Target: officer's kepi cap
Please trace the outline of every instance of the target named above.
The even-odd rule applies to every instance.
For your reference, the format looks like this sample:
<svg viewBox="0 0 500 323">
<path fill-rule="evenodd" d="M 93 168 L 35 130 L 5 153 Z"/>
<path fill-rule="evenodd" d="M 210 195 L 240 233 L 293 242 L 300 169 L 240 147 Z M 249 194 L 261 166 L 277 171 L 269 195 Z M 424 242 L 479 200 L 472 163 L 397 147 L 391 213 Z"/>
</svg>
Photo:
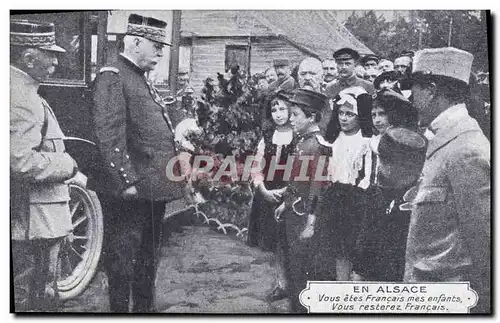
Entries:
<svg viewBox="0 0 500 323">
<path fill-rule="evenodd" d="M 65 53 L 67 51 L 56 44 L 55 37 L 55 27 L 53 23 L 39 22 L 17 19 L 11 19 L 10 24 L 10 45 L 17 46 L 37 48 L 48 51 Z"/>
<path fill-rule="evenodd" d="M 400 56 L 405 56 L 413 58 L 415 56 L 415 52 L 410 50 L 405 50 L 401 52 Z"/>
<path fill-rule="evenodd" d="M 358 61 L 360 57 L 359 53 L 355 50 L 351 48 L 342 48 L 334 52 L 333 57 L 336 60 L 347 60 L 352 59 L 356 61 Z"/>
<path fill-rule="evenodd" d="M 307 107 L 311 109 L 319 111 L 323 110 L 326 106 L 328 101 L 326 96 L 320 93 L 307 89 L 301 89 L 294 90 L 293 96 L 290 100 L 291 103 L 296 104 L 300 106 Z"/>
<path fill-rule="evenodd" d="M 375 61 L 378 65 L 379 60 L 378 56 L 372 54 L 368 54 L 370 55 L 367 55 L 362 58 L 361 57 L 360 63 L 363 65 L 367 63 L 369 61 Z"/>
<path fill-rule="evenodd" d="M 166 31 L 167 23 L 164 21 L 154 18 L 150 17 L 146 17 L 136 14 L 130 14 L 128 21 L 127 30 L 127 34 L 130 35 L 142 37 L 168 46 L 172 46 L 172 44 L 167 41 L 167 35 Z"/>
<path fill-rule="evenodd" d="M 274 67 L 285 66 L 289 66 L 290 64 L 289 60 L 287 59 L 274 59 L 273 61 L 273 65 Z"/>
</svg>

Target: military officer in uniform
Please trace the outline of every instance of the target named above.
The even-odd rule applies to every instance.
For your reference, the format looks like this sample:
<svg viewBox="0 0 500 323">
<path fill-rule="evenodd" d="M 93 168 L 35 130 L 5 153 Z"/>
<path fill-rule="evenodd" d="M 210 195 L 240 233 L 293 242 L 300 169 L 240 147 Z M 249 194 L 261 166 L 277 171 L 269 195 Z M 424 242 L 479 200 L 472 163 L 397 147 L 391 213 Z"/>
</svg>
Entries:
<svg viewBox="0 0 500 323">
<path fill-rule="evenodd" d="M 413 202 L 407 245 L 404 281 L 409 283 L 416 282 L 451 282 L 468 281 L 478 295 L 478 303 L 471 311 L 478 313 L 491 313 L 490 303 L 491 247 L 491 177 L 490 144 L 477 123 L 468 113 L 465 103 L 473 58 L 473 54 L 454 48 L 425 49 L 416 53 L 411 77 L 413 101 L 419 113 L 421 126 L 427 127 L 425 135 L 429 141 L 417 194 Z"/>
<path fill-rule="evenodd" d="M 322 187 L 326 182 L 327 178 L 328 159 L 331 155 L 331 147 L 321 136 L 318 124 L 321 117 L 321 112 L 328 102 L 324 95 L 308 89 L 297 89 L 291 101 L 291 110 L 290 121 L 297 136 L 298 140 L 295 151 L 290 180 L 284 195 L 284 203 L 277 210 L 278 217 L 284 221 L 285 232 L 284 243 L 284 261 L 285 275 L 288 283 L 291 307 L 291 312 L 303 312 L 307 310 L 300 304 L 299 295 L 306 286 L 307 280 L 314 280 L 316 276 L 315 257 L 318 240 L 314 237 L 319 237 L 322 223 L 321 219 L 316 220 L 323 214 L 316 214 L 316 206 L 321 195 Z M 303 166 L 307 169 L 306 174 L 301 174 Z M 301 165 L 311 158 L 307 166 Z"/>
<path fill-rule="evenodd" d="M 23 296 L 17 293 L 22 287 L 15 285 L 16 311 L 28 310 L 33 311 L 56 311 L 58 306 L 57 269 L 58 258 L 62 243 L 72 230 L 72 221 L 68 202 L 70 198 L 68 184 L 73 183 L 85 186 L 86 177 L 78 171 L 77 162 L 65 151 L 64 136 L 53 112 L 46 101 L 38 95 L 38 88 L 54 71 L 57 65 L 56 53 L 65 53 L 64 49 L 55 44 L 55 29 L 53 23 L 41 23 L 12 19 L 10 26 L 10 52 L 11 56 L 10 75 L 11 88 L 10 131 L 11 221 L 12 254 L 14 277 L 31 264 L 32 269 L 29 281 L 27 307 L 21 304 Z"/>
<path fill-rule="evenodd" d="M 175 130 L 167 110 L 157 91 L 144 75 L 154 69 L 163 55 L 164 45 L 170 46 L 166 36 L 166 22 L 154 18 L 131 14 L 128 20 L 127 33 L 124 38 L 124 48 L 113 65 L 101 69 L 95 82 L 93 120 L 96 142 L 99 149 L 99 159 L 92 175 L 89 179 L 89 186 L 97 191 L 103 208 L 105 237 L 103 257 L 104 265 L 109 281 L 110 308 L 112 312 L 128 312 L 130 291 L 133 304 L 132 312 L 148 312 L 154 310 L 154 286 L 156 271 L 156 254 L 159 248 L 161 223 L 164 213 L 182 204 L 184 187 L 183 182 L 173 181 L 167 165 L 177 155 L 174 139 Z"/>
<path fill-rule="evenodd" d="M 325 95 L 329 98 L 334 98 L 343 90 L 350 87 L 356 87 L 358 86 L 363 88 L 370 94 L 374 94 L 374 89 L 373 84 L 356 76 L 355 72 L 356 64 L 360 57 L 359 53 L 355 50 L 350 48 L 343 48 L 336 51 L 333 56 L 337 64 L 338 74 L 338 82 L 329 84 L 324 91 Z"/>
<path fill-rule="evenodd" d="M 295 79 L 291 76 L 290 63 L 288 59 L 274 59 L 273 63 L 278 79 L 270 84 L 268 90 L 272 96 L 281 90 L 290 91 L 296 88 Z"/>
<path fill-rule="evenodd" d="M 373 69 L 377 69 L 379 62 L 379 57 L 375 56 L 377 55 L 370 54 L 368 55 L 366 55 L 360 59 L 360 63 L 366 70 Z"/>
<path fill-rule="evenodd" d="M 183 66 L 179 68 L 177 80 L 177 97 L 181 97 L 183 96 L 185 91 L 189 86 L 189 78 L 190 80 L 189 72 L 189 68 L 184 66 Z"/>
</svg>

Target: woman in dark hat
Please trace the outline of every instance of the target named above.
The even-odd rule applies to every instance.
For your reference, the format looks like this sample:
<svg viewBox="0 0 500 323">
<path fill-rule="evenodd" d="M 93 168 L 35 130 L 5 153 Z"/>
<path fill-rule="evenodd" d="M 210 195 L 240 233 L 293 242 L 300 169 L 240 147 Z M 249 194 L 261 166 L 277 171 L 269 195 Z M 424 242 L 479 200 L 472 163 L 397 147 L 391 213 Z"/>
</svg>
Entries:
<svg viewBox="0 0 500 323">
<path fill-rule="evenodd" d="M 283 172 L 277 170 L 271 180 L 268 176 L 269 169 L 273 159 L 279 165 L 286 163 L 287 158 L 292 152 L 293 131 L 289 121 L 289 98 L 286 92 L 280 92 L 271 100 L 269 108 L 266 112 L 266 117 L 273 126 L 263 129 L 263 138 L 260 140 L 257 151 L 257 160 L 264 160 L 265 164 L 264 170 L 260 173 L 253 176 L 253 183 L 255 187 L 255 194 L 249 219 L 248 244 L 251 246 L 255 246 L 267 251 L 271 251 L 276 252 L 277 285 L 268 297 L 272 301 L 286 297 L 286 282 L 283 272 L 280 249 L 280 238 L 282 231 L 279 226 L 274 217 L 274 211 L 281 200 L 281 196 L 286 185 L 283 179 Z"/>
<path fill-rule="evenodd" d="M 378 91 L 384 88 L 388 88 L 393 90 L 401 94 L 401 91 L 398 84 L 398 72 L 393 70 L 389 71 L 383 72 L 376 77 L 373 83 L 375 90 Z"/>
<path fill-rule="evenodd" d="M 357 230 L 361 217 L 359 202 L 363 200 L 364 190 L 370 185 L 371 164 L 371 152 L 369 148 L 369 140 L 373 133 L 370 112 L 373 98 L 361 87 L 354 87 L 342 90 L 334 100 L 334 108 L 331 120 L 326 132 L 327 140 L 332 142 L 332 156 L 329 170 L 332 183 L 324 194 L 324 201 L 331 204 L 325 208 L 329 213 L 330 221 L 328 225 L 330 229 L 331 248 L 336 254 L 335 266 L 336 270 L 336 279 L 340 281 L 346 281 L 350 279 L 354 244 Z"/>
</svg>

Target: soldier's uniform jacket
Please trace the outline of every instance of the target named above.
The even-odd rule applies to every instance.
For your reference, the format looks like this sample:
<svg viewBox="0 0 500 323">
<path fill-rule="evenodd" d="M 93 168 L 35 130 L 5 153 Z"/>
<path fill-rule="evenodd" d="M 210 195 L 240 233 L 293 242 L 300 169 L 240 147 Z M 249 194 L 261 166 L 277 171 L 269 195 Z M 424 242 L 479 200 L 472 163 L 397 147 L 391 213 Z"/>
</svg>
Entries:
<svg viewBox="0 0 500 323">
<path fill-rule="evenodd" d="M 277 80 L 269 85 L 268 89 L 268 93 L 276 93 L 282 90 L 288 91 L 292 90 L 297 86 L 293 77 L 289 75 L 289 76 L 282 80 Z"/>
<path fill-rule="evenodd" d="M 103 193 L 118 195 L 129 187 L 134 185 L 138 188 L 139 197 L 157 200 L 170 201 L 182 198 L 182 183 L 170 181 L 166 175 L 166 167 L 168 162 L 176 156 L 173 125 L 167 110 L 156 90 L 146 79 L 144 71 L 124 56 L 119 55 L 117 61 L 110 67 L 103 68 L 98 75 L 95 83 L 93 120 L 96 143 L 99 148 L 99 159 L 93 173 L 89 178 L 89 187 Z"/>
<path fill-rule="evenodd" d="M 370 96 L 375 92 L 373 84 L 365 80 L 359 78 L 354 74 L 352 77 L 346 80 L 341 78 L 339 78 L 337 82 L 331 82 L 328 84 L 323 92 L 328 98 L 334 98 L 343 90 L 350 87 L 356 87 L 358 86 L 364 88 Z"/>
<path fill-rule="evenodd" d="M 436 281 L 471 281 L 471 286 L 479 295 L 478 311 L 487 310 L 489 302 L 490 266 L 490 236 L 491 198 L 490 145 L 476 121 L 468 115 L 465 105 L 461 104 L 448 109 L 433 122 L 430 127 L 435 136 L 429 136 L 429 143 L 426 154 L 426 158 L 416 197 L 414 201 L 409 230 L 406 255 L 405 282 Z"/>
<path fill-rule="evenodd" d="M 319 128 L 317 130 L 299 137 L 295 147 L 294 158 L 290 180 L 290 183 L 285 194 L 285 201 L 289 207 L 300 198 L 301 202 L 295 204 L 294 209 L 301 213 L 310 214 L 314 214 L 317 205 L 324 187 L 329 183 L 328 172 L 328 167 L 330 159 L 332 155 L 332 146 L 322 138 Z M 308 157 L 310 159 L 308 165 L 307 170 L 305 174 L 301 174 L 301 170 Z M 297 180 L 298 176 L 307 176 L 310 180 Z"/>
<path fill-rule="evenodd" d="M 10 71 L 11 81 L 10 136 L 11 212 L 11 229 L 12 239 L 19 240 L 62 237 L 68 234 L 72 228 L 71 217 L 68 204 L 69 198 L 69 190 L 64 181 L 72 177 L 76 164 L 70 155 L 66 153 L 63 140 L 64 135 L 60 128 L 55 116 L 46 101 L 37 94 L 39 83 L 23 71 L 11 66 Z"/>
<path fill-rule="evenodd" d="M 321 137 L 319 127 L 317 130 L 306 134 L 300 137 L 295 147 L 293 165 L 290 178 L 290 182 L 284 195 L 285 208 L 284 217 L 284 261 L 292 312 L 300 312 L 306 309 L 300 305 L 298 298 L 301 290 L 305 288 L 308 280 L 317 280 L 319 272 L 316 260 L 318 249 L 318 237 L 323 236 L 322 229 L 324 214 L 318 214 L 317 206 L 320 202 L 323 189 L 328 183 L 328 162 L 332 152 L 329 144 Z M 315 232 L 312 237 L 305 239 L 300 239 L 300 235 L 307 225 L 308 214 L 314 214 L 317 218 L 314 228 Z M 297 177 L 308 176 L 309 180 L 301 180 Z M 307 167 L 302 164 L 309 160 Z M 305 173 L 301 174 L 302 168 L 306 169 Z"/>
</svg>

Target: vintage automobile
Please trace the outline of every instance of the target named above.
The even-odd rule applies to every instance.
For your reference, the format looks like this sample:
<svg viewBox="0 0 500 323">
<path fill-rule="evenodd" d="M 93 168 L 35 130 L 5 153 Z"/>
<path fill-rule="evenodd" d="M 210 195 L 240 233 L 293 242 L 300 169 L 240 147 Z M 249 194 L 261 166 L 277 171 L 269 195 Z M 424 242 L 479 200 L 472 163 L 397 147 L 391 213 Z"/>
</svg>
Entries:
<svg viewBox="0 0 500 323">
<path fill-rule="evenodd" d="M 108 19 L 113 12 L 107 11 L 47 12 L 19 12 L 11 11 L 11 18 L 51 22 L 56 26 L 56 42 L 67 51 L 58 57 L 59 66 L 49 80 L 40 87 L 40 93 L 50 104 L 67 138 L 65 142 L 67 150 L 77 161 L 83 173 L 89 172 L 96 148 L 93 142 L 90 118 L 92 106 L 92 84 L 98 70 L 117 57 L 120 35 L 108 33 Z M 64 300 L 73 298 L 83 292 L 93 277 L 98 267 L 103 241 L 103 215 L 100 203 L 95 192 L 83 187 L 70 185 L 70 206 L 73 224 L 73 242 L 61 252 L 60 259 L 58 284 L 60 293 L 60 298 Z M 171 61 L 175 54 L 176 48 L 174 45 L 170 55 Z M 157 84 L 160 88 L 166 88 L 166 83 L 164 79 L 163 83 Z M 167 70 L 170 62 L 166 62 Z"/>
</svg>

